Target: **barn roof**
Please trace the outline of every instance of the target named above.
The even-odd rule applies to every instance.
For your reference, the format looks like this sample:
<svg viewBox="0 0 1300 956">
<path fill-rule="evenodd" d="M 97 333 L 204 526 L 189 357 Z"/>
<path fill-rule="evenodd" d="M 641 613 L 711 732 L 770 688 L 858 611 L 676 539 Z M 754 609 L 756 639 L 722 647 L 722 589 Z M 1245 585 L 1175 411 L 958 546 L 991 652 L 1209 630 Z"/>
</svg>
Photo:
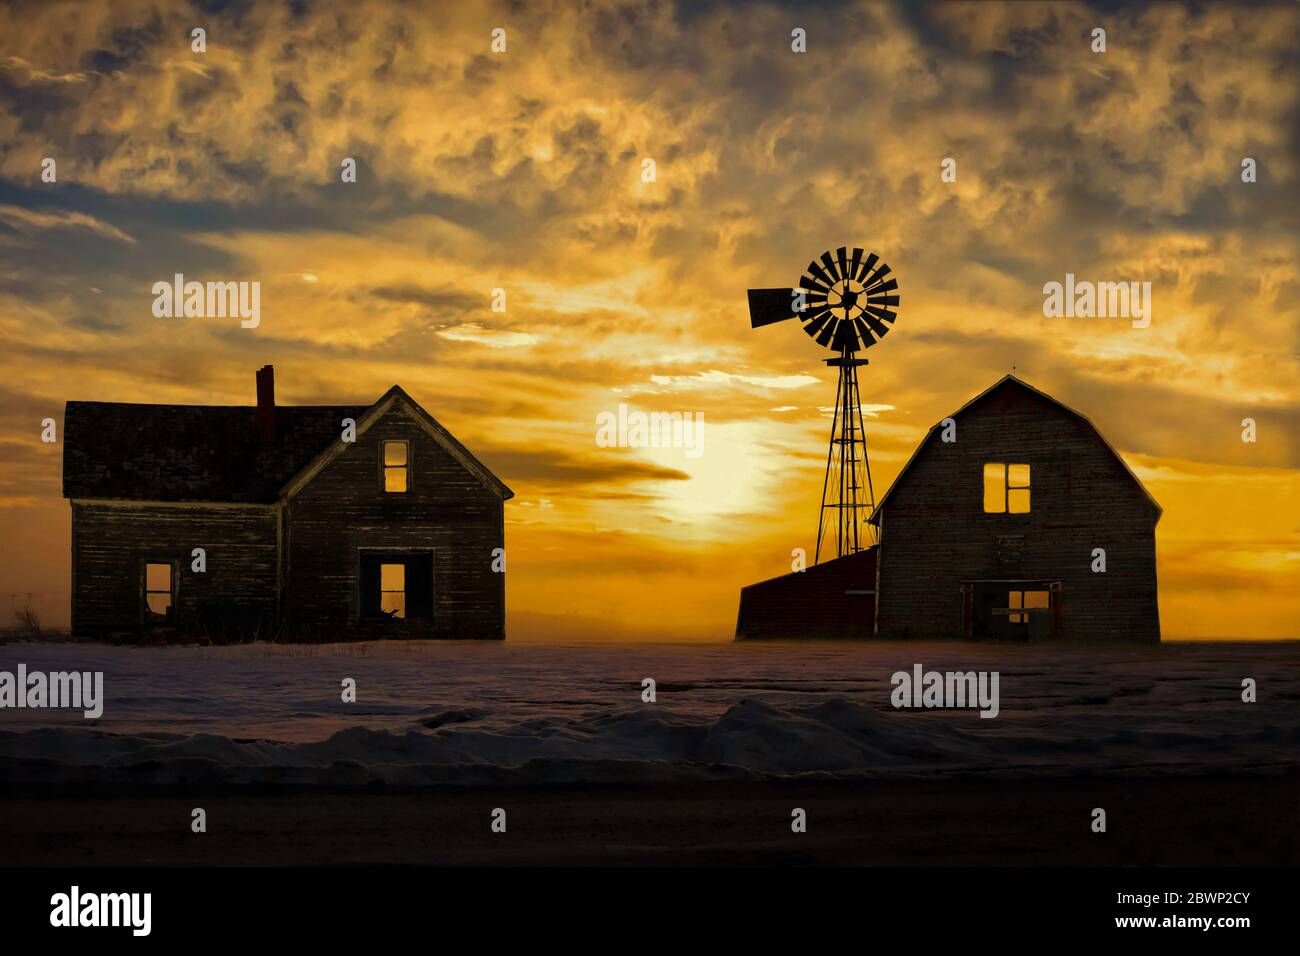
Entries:
<svg viewBox="0 0 1300 956">
<path fill-rule="evenodd" d="M 1006 384 L 1015 386 L 1050 403 L 1084 423 L 1098 438 L 1153 507 L 1158 521 L 1162 509 L 1115 448 L 1107 441 L 1093 422 L 1086 416 L 1048 394 L 1030 385 L 1012 374 L 1008 374 L 967 402 L 948 417 L 955 419 Z M 878 525 L 884 506 L 895 489 L 899 487 L 903 479 L 937 430 L 942 425 L 941 421 L 931 427 L 877 505 L 869 519 L 870 523 Z"/>
<path fill-rule="evenodd" d="M 445 446 L 473 472 L 501 489 L 505 498 L 513 493 L 396 385 L 372 405 L 276 406 L 276 439 L 266 444 L 259 440 L 256 406 L 202 406 L 68 401 L 65 407 L 63 493 L 67 498 L 244 503 L 274 503 L 289 484 L 311 469 L 340 441 L 342 418 L 356 419 L 359 430 L 375 418 L 374 412 L 396 393 L 440 432 Z"/>
</svg>

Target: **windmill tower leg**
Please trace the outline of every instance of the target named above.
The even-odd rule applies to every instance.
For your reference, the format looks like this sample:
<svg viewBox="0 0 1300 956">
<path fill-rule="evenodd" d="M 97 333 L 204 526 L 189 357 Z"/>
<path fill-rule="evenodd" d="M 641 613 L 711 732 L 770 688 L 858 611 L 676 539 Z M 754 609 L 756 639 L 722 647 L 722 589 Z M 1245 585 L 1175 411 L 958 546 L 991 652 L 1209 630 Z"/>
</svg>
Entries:
<svg viewBox="0 0 1300 956">
<path fill-rule="evenodd" d="M 839 368 L 838 383 L 818 527 L 817 546 L 814 563 L 818 563 L 829 520 L 835 523 L 835 558 L 858 552 L 875 543 L 867 520 L 875 506 L 867 452 L 867 446 L 859 393 L 857 368 L 869 363 L 865 358 L 858 358 L 846 349 L 836 358 L 826 360 L 827 364 Z"/>
<path fill-rule="evenodd" d="M 837 434 L 840 428 L 840 415 L 843 401 L 842 397 L 845 385 L 845 380 L 842 368 L 837 383 L 837 389 L 826 468 L 823 485 L 822 499 L 820 507 L 814 564 L 819 562 L 822 545 L 827 526 L 828 511 L 835 515 L 836 524 L 835 529 L 837 552 L 839 549 L 839 535 L 840 531 L 838 513 L 834 510 L 838 492 L 831 484 L 832 476 L 836 469 Z"/>
</svg>

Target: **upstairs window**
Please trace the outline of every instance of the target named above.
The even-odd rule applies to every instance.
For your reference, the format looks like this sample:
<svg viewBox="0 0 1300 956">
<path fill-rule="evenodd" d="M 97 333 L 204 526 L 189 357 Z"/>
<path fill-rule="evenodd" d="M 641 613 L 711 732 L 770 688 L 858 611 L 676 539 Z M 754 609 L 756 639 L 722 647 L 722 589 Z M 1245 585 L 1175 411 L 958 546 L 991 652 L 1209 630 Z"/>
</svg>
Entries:
<svg viewBox="0 0 1300 956">
<path fill-rule="evenodd" d="M 381 454 L 383 489 L 385 493 L 404 493 L 410 491 L 410 451 L 408 442 L 400 440 L 383 441 L 381 445 Z"/>
<path fill-rule="evenodd" d="M 173 568 L 170 563 L 149 562 L 145 564 L 144 581 L 144 595 L 147 618 L 167 618 L 171 616 L 171 610 L 174 604 L 174 585 Z"/>
<path fill-rule="evenodd" d="M 985 513 L 1002 513 L 1021 514 L 1030 512 L 1031 489 L 1030 484 L 1030 466 L 1026 464 L 986 463 L 983 470 L 984 492 L 984 504 L 983 509 Z"/>
</svg>

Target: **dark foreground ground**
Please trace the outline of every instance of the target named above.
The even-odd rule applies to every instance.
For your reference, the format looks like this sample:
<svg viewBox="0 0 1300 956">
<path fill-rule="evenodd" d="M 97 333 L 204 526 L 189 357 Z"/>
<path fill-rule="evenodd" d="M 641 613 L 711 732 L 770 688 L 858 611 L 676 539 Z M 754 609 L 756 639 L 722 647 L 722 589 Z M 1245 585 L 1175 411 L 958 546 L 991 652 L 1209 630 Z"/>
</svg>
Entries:
<svg viewBox="0 0 1300 956">
<path fill-rule="evenodd" d="M 893 781 L 881 783 L 716 784 L 647 788 L 519 789 L 390 793 L 295 791 L 255 794 L 73 797 L 32 793 L 0 800 L 0 865 L 427 864 L 458 865 L 614 864 L 1087 865 L 1294 865 L 1300 861 L 1300 774 L 1285 776 L 1134 779 Z M 207 810 L 208 832 L 194 835 L 189 824 L 194 806 Z M 490 832 L 490 815 L 497 806 L 507 811 L 507 833 Z M 1093 833 L 1090 826 L 1094 806 L 1107 810 L 1107 833 Z M 791 809 L 807 810 L 807 833 L 790 832 Z"/>
</svg>

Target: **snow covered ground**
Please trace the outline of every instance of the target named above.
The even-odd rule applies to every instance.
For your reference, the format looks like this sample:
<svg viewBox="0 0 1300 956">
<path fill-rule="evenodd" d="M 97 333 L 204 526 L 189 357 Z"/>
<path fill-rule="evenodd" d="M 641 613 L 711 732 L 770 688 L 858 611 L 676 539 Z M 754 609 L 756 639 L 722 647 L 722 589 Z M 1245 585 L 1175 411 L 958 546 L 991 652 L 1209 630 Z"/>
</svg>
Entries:
<svg viewBox="0 0 1300 956">
<path fill-rule="evenodd" d="M 79 711 L 0 709 L 0 782 L 231 783 L 466 785 L 768 778 L 811 774 L 871 777 L 965 773 L 1021 775 L 1141 773 L 1270 773 L 1296 766 L 1300 756 L 1300 645 L 1182 645 L 1142 649 L 988 645 L 954 643 L 622 645 L 397 642 L 348 645 L 146 649 L 66 644 L 0 646 L 0 671 L 104 671 L 104 717 L 88 722 Z M 894 710 L 890 675 L 919 663 L 927 670 L 999 671 L 1000 714 L 981 720 L 977 710 Z M 1258 683 L 1258 702 L 1242 703 L 1242 679 Z M 642 678 L 655 679 L 657 702 L 642 703 Z M 356 680 L 357 703 L 341 701 L 341 683 Z"/>
</svg>

